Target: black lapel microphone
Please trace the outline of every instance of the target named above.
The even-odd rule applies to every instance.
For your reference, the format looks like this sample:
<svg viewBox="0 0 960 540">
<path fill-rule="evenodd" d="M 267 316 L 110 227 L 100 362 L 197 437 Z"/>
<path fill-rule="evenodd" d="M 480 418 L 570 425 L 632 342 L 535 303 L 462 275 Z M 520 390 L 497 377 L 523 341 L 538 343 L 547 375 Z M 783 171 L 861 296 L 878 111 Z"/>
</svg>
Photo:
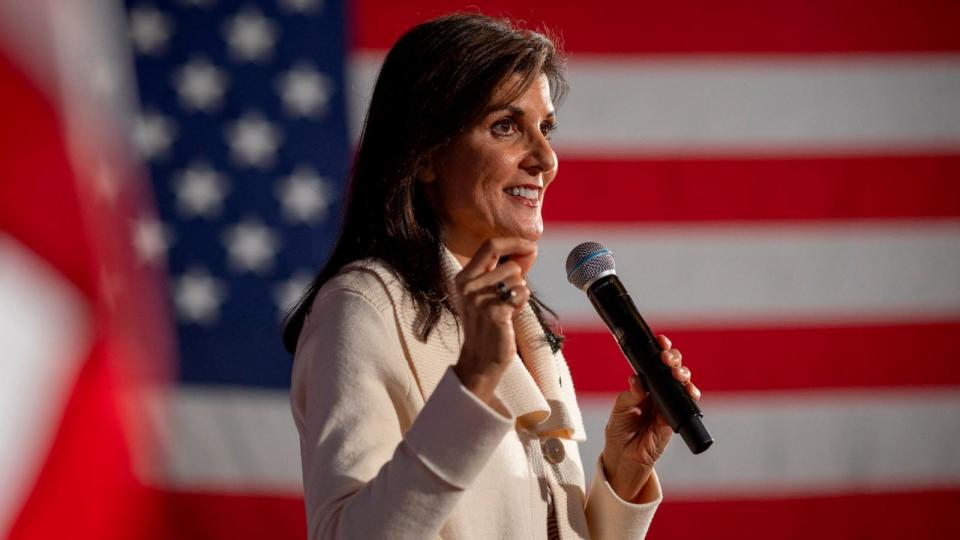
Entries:
<svg viewBox="0 0 960 540">
<path fill-rule="evenodd" d="M 703 414 L 682 385 L 673 378 L 670 367 L 661 362 L 660 355 L 663 350 L 637 309 L 622 283 L 616 275 L 614 258 L 610 250 L 595 242 L 585 242 L 575 247 L 570 253 L 566 261 L 567 279 L 576 287 L 586 292 L 591 302 L 618 342 L 623 353 L 653 399 L 655 404 L 675 433 L 679 433 L 693 454 L 700 454 L 712 445 L 713 439 L 702 423 Z"/>
</svg>

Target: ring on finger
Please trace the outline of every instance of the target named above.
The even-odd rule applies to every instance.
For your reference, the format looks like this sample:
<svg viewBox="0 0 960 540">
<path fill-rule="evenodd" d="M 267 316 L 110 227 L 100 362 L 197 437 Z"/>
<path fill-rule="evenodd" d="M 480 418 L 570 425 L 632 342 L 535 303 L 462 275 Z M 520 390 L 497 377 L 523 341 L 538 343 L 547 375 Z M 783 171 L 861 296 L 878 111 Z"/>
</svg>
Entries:
<svg viewBox="0 0 960 540">
<path fill-rule="evenodd" d="M 499 300 L 504 303 L 507 303 L 512 305 L 514 304 L 514 300 L 517 295 L 516 291 L 508 287 L 504 282 L 500 281 L 495 286 Z"/>
</svg>

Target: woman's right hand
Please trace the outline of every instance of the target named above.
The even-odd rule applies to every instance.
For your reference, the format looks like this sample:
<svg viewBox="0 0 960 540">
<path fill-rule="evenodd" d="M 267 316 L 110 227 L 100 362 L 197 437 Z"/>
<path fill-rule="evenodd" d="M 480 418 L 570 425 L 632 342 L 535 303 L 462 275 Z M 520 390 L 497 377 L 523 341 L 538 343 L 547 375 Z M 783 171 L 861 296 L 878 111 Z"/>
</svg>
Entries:
<svg viewBox="0 0 960 540">
<path fill-rule="evenodd" d="M 464 386 L 486 403 L 490 403 L 496 387 L 509 363 L 516 354 L 516 342 L 512 318 L 519 313 L 530 297 L 530 291 L 526 285 L 525 277 L 536 257 L 536 243 L 520 238 L 495 238 L 487 241 L 479 248 L 470 261 L 456 277 L 455 282 L 460 298 L 459 310 L 464 328 L 464 341 L 459 360 L 454 369 Z M 508 302 L 501 301 L 496 287 L 500 281 L 517 294 Z M 498 265 L 499 259 L 508 255 L 510 260 Z"/>
</svg>

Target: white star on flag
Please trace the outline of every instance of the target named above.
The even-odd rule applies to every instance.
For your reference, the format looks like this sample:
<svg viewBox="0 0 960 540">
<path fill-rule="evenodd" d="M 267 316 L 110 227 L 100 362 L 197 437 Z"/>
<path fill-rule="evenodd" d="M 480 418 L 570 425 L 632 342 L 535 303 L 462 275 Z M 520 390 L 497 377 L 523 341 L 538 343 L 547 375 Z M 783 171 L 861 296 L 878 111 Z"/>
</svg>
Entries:
<svg viewBox="0 0 960 540">
<path fill-rule="evenodd" d="M 172 31 L 172 22 L 168 17 L 154 7 L 145 5 L 140 5 L 130 9 L 129 22 L 129 34 L 135 48 L 140 54 L 151 55 L 156 55 L 164 51 Z"/>
<path fill-rule="evenodd" d="M 226 298 L 227 292 L 224 282 L 211 276 L 207 270 L 199 267 L 195 267 L 175 279 L 173 289 L 175 306 L 180 320 L 187 322 L 208 325 L 216 323 L 220 315 L 220 307 Z"/>
<path fill-rule="evenodd" d="M 292 174 L 284 179 L 276 188 L 276 194 L 281 203 L 284 218 L 291 222 L 298 222 L 314 224 L 326 218 L 328 209 L 334 194 L 327 180 L 317 174 L 312 167 L 300 165 L 296 168 Z"/>
<path fill-rule="evenodd" d="M 247 218 L 242 222 L 229 227 L 223 235 L 222 239 L 228 254 L 231 267 L 240 272 L 251 272 L 264 274 L 273 268 L 275 256 L 280 246 L 280 235 L 264 225 L 258 220 L 254 218 Z"/>
<path fill-rule="evenodd" d="M 180 0 L 180 3 L 186 5 L 196 7 L 203 9 L 208 9 L 213 6 L 216 2 L 216 0 Z"/>
<path fill-rule="evenodd" d="M 133 242 L 140 263 L 157 264 L 165 260 L 170 245 L 174 240 L 174 235 L 171 229 L 161 221 L 153 217 L 146 217 L 140 216 L 133 224 Z"/>
<path fill-rule="evenodd" d="M 315 13 L 322 9 L 324 3 L 320 0 L 280 0 L 281 7 L 286 11 L 294 13 Z"/>
<path fill-rule="evenodd" d="M 180 214 L 188 218 L 195 217 L 213 218 L 221 213 L 225 196 L 230 189 L 226 177 L 212 168 L 206 161 L 194 161 L 187 168 L 180 171 L 174 179 L 174 191 L 177 202 L 177 209 Z"/>
<path fill-rule="evenodd" d="M 286 280 L 278 282 L 272 287 L 272 295 L 281 319 L 291 309 L 306 291 L 313 279 L 313 274 L 305 270 L 298 270 Z"/>
<path fill-rule="evenodd" d="M 284 106 L 285 111 L 291 116 L 316 117 L 326 114 L 328 110 L 328 106 L 333 90 L 333 85 L 330 79 L 307 63 L 298 63 L 291 69 L 277 78 L 277 88 Z"/>
<path fill-rule="evenodd" d="M 266 60 L 272 55 L 273 49 L 278 33 L 277 26 L 254 8 L 248 8 L 232 17 L 224 26 L 224 32 L 230 53 L 235 58 L 242 61 L 259 62 Z"/>
<path fill-rule="evenodd" d="M 174 77 L 174 82 L 181 104 L 186 108 L 208 112 L 220 107 L 229 78 L 224 70 L 217 67 L 204 57 L 195 57 L 177 71 Z"/>
<path fill-rule="evenodd" d="M 241 165 L 258 168 L 262 170 L 273 164 L 277 149 L 284 135 L 279 127 L 265 119 L 259 112 L 247 112 L 239 119 L 227 126 L 226 131 L 227 143 L 230 148 L 233 159 Z"/>
<path fill-rule="evenodd" d="M 166 156 L 177 132 L 176 126 L 172 120 L 162 114 L 154 112 L 144 112 L 135 119 L 133 131 L 133 142 L 143 159 L 148 160 L 158 159 Z"/>
</svg>

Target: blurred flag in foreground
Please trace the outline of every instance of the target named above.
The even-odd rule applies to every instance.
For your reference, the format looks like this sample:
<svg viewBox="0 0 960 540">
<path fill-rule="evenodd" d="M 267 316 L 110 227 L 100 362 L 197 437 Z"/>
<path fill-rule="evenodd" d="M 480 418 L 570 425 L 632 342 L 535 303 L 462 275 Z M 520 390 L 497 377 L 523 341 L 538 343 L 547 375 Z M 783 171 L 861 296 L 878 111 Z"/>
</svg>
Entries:
<svg viewBox="0 0 960 540">
<path fill-rule="evenodd" d="M 132 103 L 122 13 L 115 4 L 94 2 L 4 2 L 0 8 L 0 234 L 0 366 L 0 536 L 16 539 L 80 538 L 85 539 L 140 538 L 154 530 L 159 518 L 159 494 L 144 481 L 156 463 L 145 396 L 155 393 L 170 371 L 171 336 L 161 280 L 162 259 L 151 259 L 149 223 L 153 220 L 149 197 L 128 152 L 124 114 Z"/>
</svg>

